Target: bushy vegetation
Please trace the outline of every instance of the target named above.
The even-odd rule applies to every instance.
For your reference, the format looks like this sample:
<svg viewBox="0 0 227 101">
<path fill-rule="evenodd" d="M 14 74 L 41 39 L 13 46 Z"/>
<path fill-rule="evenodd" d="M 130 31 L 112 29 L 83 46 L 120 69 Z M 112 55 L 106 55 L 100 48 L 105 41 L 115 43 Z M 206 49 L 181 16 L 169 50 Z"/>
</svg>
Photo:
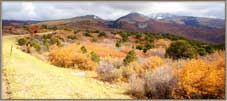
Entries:
<svg viewBox="0 0 227 101">
<path fill-rule="evenodd" d="M 97 42 L 98 40 L 98 39 L 94 37 L 94 39 L 93 37 L 91 41 L 93 42 Z"/>
<path fill-rule="evenodd" d="M 191 99 L 202 99 L 207 98 L 211 99 L 220 98 L 225 98 L 225 72 L 225 61 L 224 56 L 225 58 L 224 52 L 217 52 L 213 54 L 206 57 L 208 59 L 193 59 L 183 64 L 182 69 L 178 70 L 176 74 L 177 76 L 178 82 L 179 80 L 177 89 L 174 90 L 174 98 L 179 98 L 184 99 L 182 98 Z M 211 59 L 213 60 L 208 60 Z"/>
<path fill-rule="evenodd" d="M 186 41 L 182 40 L 178 40 L 174 42 L 170 45 L 170 46 L 166 51 L 166 57 L 169 57 L 174 59 L 185 58 L 194 58 L 196 55 L 197 54 L 196 51 L 193 46 Z"/>
<path fill-rule="evenodd" d="M 85 31 L 84 36 L 91 37 L 93 36 L 88 32 L 86 32 Z"/>
<path fill-rule="evenodd" d="M 78 38 L 74 35 L 69 35 L 68 38 L 73 40 Z"/>
<path fill-rule="evenodd" d="M 26 44 L 29 44 L 37 50 L 35 51 L 40 51 L 41 50 L 41 46 L 39 42 L 31 40 L 32 41 L 30 41 Z"/>
<path fill-rule="evenodd" d="M 41 25 L 41 28 L 46 29 L 48 28 L 47 25 Z"/>
<path fill-rule="evenodd" d="M 133 50 L 129 52 L 128 53 L 124 60 L 123 59 L 124 63 L 124 64 L 128 64 L 133 61 L 137 60 L 138 57 L 137 56 L 136 52 Z"/>
<path fill-rule="evenodd" d="M 154 70 L 163 65 L 165 62 L 163 59 L 157 56 L 152 56 L 150 57 L 146 60 L 145 61 L 143 65 L 145 69 L 146 68 L 148 70 Z"/>
<path fill-rule="evenodd" d="M 115 45 L 115 46 L 119 48 L 120 46 L 121 48 L 121 41 L 117 41 Z"/>
<path fill-rule="evenodd" d="M 53 44 L 58 44 L 56 45 L 61 46 L 61 43 L 60 39 L 53 37 L 50 39 L 50 43 Z"/>
<path fill-rule="evenodd" d="M 117 61 L 115 58 L 115 60 L 111 58 L 106 58 L 108 59 L 105 59 L 101 61 L 100 62 L 96 70 L 96 71 L 98 74 L 101 80 L 109 82 L 113 82 L 117 81 L 121 78 L 121 74 L 120 69 L 118 69 L 121 64 L 118 59 Z"/>
<path fill-rule="evenodd" d="M 87 53 L 87 48 L 86 50 L 85 46 L 83 46 L 79 49 L 81 49 L 82 53 Z"/>
<path fill-rule="evenodd" d="M 174 99 L 205 99 L 209 98 L 210 99 L 225 98 L 225 60 L 223 51 L 219 51 L 212 54 L 208 55 L 204 58 L 200 58 L 196 59 L 172 62 L 168 62 L 164 65 L 160 65 L 159 61 L 163 61 L 156 58 L 150 59 L 154 60 L 148 63 L 158 63 L 151 66 L 156 68 L 151 71 L 142 73 L 145 76 L 139 76 L 134 73 L 131 76 L 129 80 L 130 88 L 129 93 L 138 98 L 144 98 L 161 99 L 165 98 Z M 150 66 L 145 63 L 144 67 Z"/>
<path fill-rule="evenodd" d="M 96 66 L 96 64 L 85 54 L 80 53 L 79 48 L 80 47 L 76 44 L 74 44 L 68 47 L 64 47 L 56 50 L 52 50 L 49 55 L 48 58 L 49 56 L 49 61 L 53 64 L 57 66 L 63 67 L 74 68 L 78 68 L 84 70 L 95 70 Z"/>
<path fill-rule="evenodd" d="M 27 47 L 28 48 L 33 47 L 38 51 L 42 50 L 43 46 L 47 47 L 50 52 L 47 59 L 54 65 L 66 68 L 72 68 L 84 70 L 96 70 L 99 79 L 105 81 L 114 83 L 119 81 L 129 83 L 129 93 L 138 98 L 149 98 L 162 99 L 167 98 L 174 99 L 172 98 L 181 99 L 204 98 L 224 98 L 225 92 L 224 88 L 225 86 L 225 57 L 224 51 L 217 52 L 217 50 L 224 49 L 222 45 L 214 45 L 193 40 L 189 40 L 184 38 L 169 34 L 130 32 L 121 32 L 113 33 L 118 41 L 115 44 L 116 47 L 122 47 L 120 48 L 114 48 L 108 47 L 113 45 L 100 44 L 101 40 L 95 43 L 99 37 L 108 37 L 105 32 L 85 30 L 83 34 L 92 38 L 88 38 L 93 42 L 84 42 L 83 46 L 76 44 L 72 44 L 63 47 L 59 47 L 68 44 L 66 37 L 70 39 L 75 39 L 78 30 L 68 34 L 47 34 L 33 38 L 24 38 L 18 39 L 18 45 Z M 98 33 L 98 37 L 91 37 L 91 33 Z M 132 50 L 131 46 L 135 47 L 138 50 Z M 78 39 L 80 39 L 80 35 L 78 35 Z M 50 48 L 52 47 L 57 47 L 59 48 Z M 65 40 L 64 43 L 61 39 Z"/>
<path fill-rule="evenodd" d="M 22 46 L 23 45 L 24 45 L 29 41 L 25 38 L 22 38 L 18 39 L 18 45 Z"/>
<path fill-rule="evenodd" d="M 91 60 L 95 62 L 99 62 L 100 61 L 100 57 L 94 52 L 93 51 L 89 54 L 91 55 Z"/>
<path fill-rule="evenodd" d="M 106 33 L 104 32 L 100 32 L 98 36 L 99 37 L 105 37 L 106 35 Z"/>
</svg>

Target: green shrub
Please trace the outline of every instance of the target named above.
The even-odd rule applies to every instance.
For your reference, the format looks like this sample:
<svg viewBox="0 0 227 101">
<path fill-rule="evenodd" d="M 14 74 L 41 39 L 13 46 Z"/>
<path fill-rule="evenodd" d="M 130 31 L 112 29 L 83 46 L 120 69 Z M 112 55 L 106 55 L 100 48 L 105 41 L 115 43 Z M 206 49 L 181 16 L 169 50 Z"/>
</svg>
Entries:
<svg viewBox="0 0 227 101">
<path fill-rule="evenodd" d="M 154 44 L 150 42 L 147 42 L 144 47 L 149 50 L 149 49 L 154 48 Z"/>
<path fill-rule="evenodd" d="M 80 30 L 76 30 L 75 29 L 74 34 L 78 34 L 76 33 L 80 32 Z"/>
<path fill-rule="evenodd" d="M 209 45 L 208 44 L 205 48 L 206 52 L 209 53 L 214 53 L 215 50 L 213 49 L 215 48 Z"/>
<path fill-rule="evenodd" d="M 207 54 L 206 50 L 203 48 L 198 48 L 197 51 L 199 55 L 204 56 Z"/>
<path fill-rule="evenodd" d="M 150 42 L 147 42 L 144 47 L 143 52 L 146 53 L 149 49 L 154 48 L 154 44 Z"/>
<path fill-rule="evenodd" d="M 46 29 L 47 29 L 47 25 L 41 25 L 41 28 Z"/>
<path fill-rule="evenodd" d="M 121 41 L 117 41 L 115 45 L 117 47 L 121 47 Z"/>
<path fill-rule="evenodd" d="M 37 50 L 35 51 L 40 51 L 41 50 L 41 46 L 40 43 L 39 43 L 36 41 L 30 41 L 30 43 L 29 44 Z"/>
<path fill-rule="evenodd" d="M 93 36 L 88 32 L 86 32 L 85 31 L 84 36 L 91 37 Z"/>
<path fill-rule="evenodd" d="M 99 37 L 105 37 L 106 35 L 106 33 L 104 32 L 100 32 L 98 36 Z"/>
<path fill-rule="evenodd" d="M 136 49 L 141 50 L 145 49 L 144 48 L 144 46 L 140 44 L 138 44 L 137 46 L 136 44 Z"/>
<path fill-rule="evenodd" d="M 43 42 L 43 43 L 49 50 L 49 43 L 47 39 L 44 39 Z"/>
<path fill-rule="evenodd" d="M 50 34 L 46 34 L 42 36 L 44 37 L 42 38 L 47 39 L 49 39 L 54 35 Z"/>
<path fill-rule="evenodd" d="M 143 36 L 142 35 L 141 33 L 136 33 L 136 38 L 139 39 Z"/>
<path fill-rule="evenodd" d="M 79 49 L 81 49 L 82 53 L 87 53 L 87 48 L 86 50 L 85 46 L 83 46 Z"/>
<path fill-rule="evenodd" d="M 92 38 L 92 42 L 97 42 L 99 40 L 96 38 Z"/>
<path fill-rule="evenodd" d="M 122 41 L 124 42 L 128 41 L 128 34 L 126 33 L 120 33 L 121 38 L 122 36 Z"/>
<path fill-rule="evenodd" d="M 25 38 L 21 38 L 19 39 L 18 40 L 18 45 L 20 45 L 21 46 L 26 44 L 27 43 L 27 39 Z"/>
<path fill-rule="evenodd" d="M 92 32 L 94 33 L 99 33 L 100 31 L 99 30 L 95 30 L 95 31 Z"/>
<path fill-rule="evenodd" d="M 72 31 L 71 30 L 70 28 L 64 28 L 64 30 L 68 31 Z"/>
<path fill-rule="evenodd" d="M 57 44 L 59 47 L 61 45 L 61 41 L 57 38 L 52 37 L 50 40 L 50 43 L 53 44 Z"/>
<path fill-rule="evenodd" d="M 49 27 L 48 29 L 57 30 L 57 27 L 55 26 L 51 26 L 53 27 Z"/>
<path fill-rule="evenodd" d="M 74 35 L 69 35 L 71 36 L 68 36 L 66 37 L 73 40 L 78 38 Z"/>
<path fill-rule="evenodd" d="M 170 46 L 166 51 L 166 52 L 165 56 L 168 57 L 175 59 L 184 58 L 194 58 L 196 55 L 197 54 L 193 46 L 186 41 L 184 40 L 178 40 L 174 42 L 170 45 Z"/>
<path fill-rule="evenodd" d="M 99 62 L 100 61 L 100 57 L 94 52 L 93 51 L 89 54 L 91 55 L 91 60 L 95 62 Z"/>
<path fill-rule="evenodd" d="M 133 50 L 129 52 L 128 53 L 124 60 L 123 61 L 125 65 L 126 63 L 126 65 L 133 61 L 137 60 L 138 57 L 137 56 L 136 52 Z"/>
</svg>

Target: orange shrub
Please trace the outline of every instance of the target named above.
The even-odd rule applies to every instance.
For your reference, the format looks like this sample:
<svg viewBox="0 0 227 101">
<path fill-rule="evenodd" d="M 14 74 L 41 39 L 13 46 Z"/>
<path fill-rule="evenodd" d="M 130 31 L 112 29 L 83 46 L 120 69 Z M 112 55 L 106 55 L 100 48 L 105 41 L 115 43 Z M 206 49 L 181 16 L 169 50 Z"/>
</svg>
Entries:
<svg viewBox="0 0 227 101">
<path fill-rule="evenodd" d="M 98 55 L 102 57 L 111 56 L 115 58 L 121 58 L 126 56 L 126 54 L 123 54 L 125 53 L 119 51 L 114 48 L 111 48 L 100 44 L 88 43 L 90 44 L 86 44 L 86 48 L 91 51 L 94 51 Z"/>
<path fill-rule="evenodd" d="M 53 64 L 57 66 L 67 67 L 72 68 L 77 68 L 85 70 L 94 70 L 96 66 L 96 65 L 86 54 L 82 54 L 79 49 L 79 45 L 75 44 L 72 44 L 72 45 L 64 47 L 54 50 L 50 51 L 49 57 L 49 61 Z"/>
<path fill-rule="evenodd" d="M 209 56 L 205 59 L 194 59 L 189 61 L 184 64 L 183 65 L 181 70 L 176 71 L 176 76 L 178 79 L 178 85 L 179 87 L 174 90 L 173 95 L 174 98 L 190 98 L 188 99 L 195 98 L 225 98 L 225 61 L 224 56 L 225 58 L 224 52 L 217 52 Z M 216 60 L 209 60 L 210 57 L 212 57 Z"/>
</svg>

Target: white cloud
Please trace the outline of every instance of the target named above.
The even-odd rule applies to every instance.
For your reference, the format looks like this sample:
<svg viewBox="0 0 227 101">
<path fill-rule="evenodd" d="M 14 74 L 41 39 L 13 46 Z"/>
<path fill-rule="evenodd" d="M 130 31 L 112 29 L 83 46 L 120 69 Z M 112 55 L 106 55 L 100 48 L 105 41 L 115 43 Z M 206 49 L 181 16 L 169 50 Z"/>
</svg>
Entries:
<svg viewBox="0 0 227 101">
<path fill-rule="evenodd" d="M 8 2 L 4 1 L 3 4 L 3 19 L 7 19 L 28 20 L 42 20 L 61 19 L 84 15 L 93 14 L 98 16 L 104 19 L 116 19 L 131 12 L 138 12 L 146 15 L 150 15 L 152 13 L 170 13 L 178 15 L 182 15 L 197 16 L 203 17 L 224 18 L 225 16 L 225 6 L 224 2 L 219 1 L 213 2 L 209 2 L 205 1 L 201 2 L 168 2 L 146 1 L 113 1 L 109 2 L 105 1 L 85 1 L 87 2 L 79 1 L 75 1 L 61 2 L 53 1 L 49 2 L 41 1 L 26 2 L 12 1 Z"/>
</svg>

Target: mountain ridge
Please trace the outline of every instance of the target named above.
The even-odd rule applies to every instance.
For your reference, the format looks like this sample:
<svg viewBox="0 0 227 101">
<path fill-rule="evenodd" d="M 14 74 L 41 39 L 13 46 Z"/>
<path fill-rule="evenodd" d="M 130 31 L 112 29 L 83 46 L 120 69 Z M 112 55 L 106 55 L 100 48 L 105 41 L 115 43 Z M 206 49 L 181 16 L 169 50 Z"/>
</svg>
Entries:
<svg viewBox="0 0 227 101">
<path fill-rule="evenodd" d="M 201 23 L 201 19 L 194 17 L 185 17 L 179 20 L 178 16 L 170 16 L 167 18 L 177 18 L 177 20 L 169 20 L 157 19 L 151 18 L 147 16 L 136 12 L 132 12 L 113 21 L 107 20 L 102 19 L 102 18 L 95 15 L 88 15 L 73 17 L 74 18 L 56 20 L 44 21 L 36 23 L 32 23 L 32 25 L 46 25 L 57 26 L 73 28 L 81 29 L 102 30 L 108 30 L 112 31 L 114 30 L 130 32 L 144 32 L 165 33 L 169 33 L 183 37 L 194 39 L 206 42 L 215 43 L 223 43 L 225 39 L 223 38 L 225 35 L 225 31 L 224 27 L 212 27 L 206 26 L 206 23 Z M 217 22 L 213 21 L 211 24 L 215 23 L 219 24 L 219 22 Z M 209 20 L 208 20 L 207 24 L 210 24 Z M 206 18 L 202 19 L 203 20 Z"/>
</svg>

